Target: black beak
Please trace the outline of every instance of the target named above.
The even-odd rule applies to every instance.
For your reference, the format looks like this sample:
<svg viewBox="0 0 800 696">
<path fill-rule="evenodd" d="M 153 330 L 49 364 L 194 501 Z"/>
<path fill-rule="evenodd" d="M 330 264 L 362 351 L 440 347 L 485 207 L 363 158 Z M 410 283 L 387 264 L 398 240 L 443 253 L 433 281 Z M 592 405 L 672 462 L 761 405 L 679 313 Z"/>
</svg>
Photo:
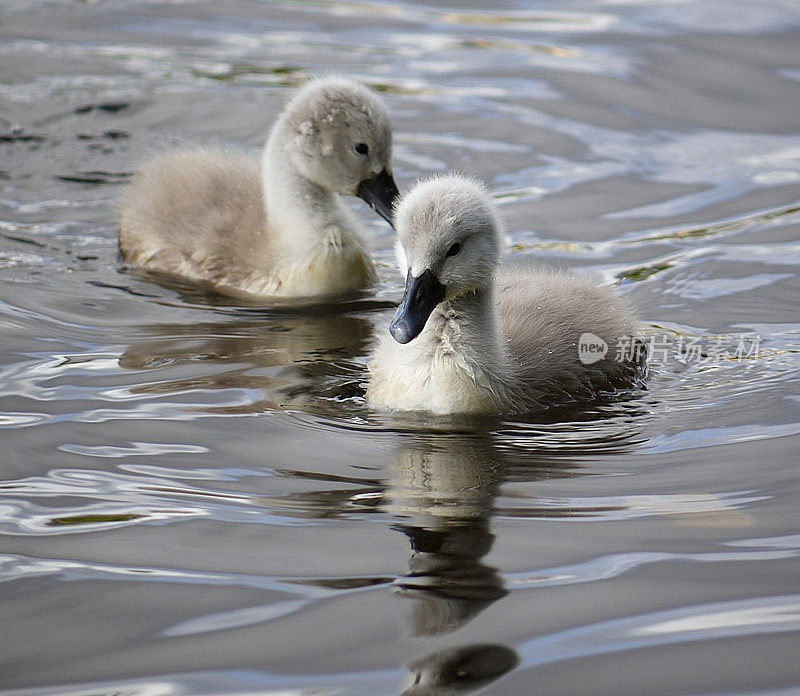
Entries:
<svg viewBox="0 0 800 696">
<path fill-rule="evenodd" d="M 397 312 L 389 328 L 391 334 L 395 340 L 402 344 L 406 344 L 415 338 L 422 332 L 429 317 L 436 306 L 445 298 L 445 286 L 441 284 L 433 273 L 429 270 L 424 271 L 419 277 L 413 277 L 409 269 L 406 281 L 405 291 Z"/>
<path fill-rule="evenodd" d="M 385 169 L 378 174 L 361 182 L 358 187 L 357 194 L 362 199 L 391 225 L 393 226 L 393 203 L 400 193 L 391 174 Z"/>
</svg>

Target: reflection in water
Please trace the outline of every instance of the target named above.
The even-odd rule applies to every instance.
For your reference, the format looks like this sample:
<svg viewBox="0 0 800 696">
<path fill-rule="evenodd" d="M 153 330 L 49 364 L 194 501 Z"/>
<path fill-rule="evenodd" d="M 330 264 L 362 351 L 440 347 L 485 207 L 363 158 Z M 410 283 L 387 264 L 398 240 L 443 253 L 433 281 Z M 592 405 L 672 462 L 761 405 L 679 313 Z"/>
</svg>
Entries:
<svg viewBox="0 0 800 696">
<path fill-rule="evenodd" d="M 286 469 L 280 474 L 325 482 L 321 490 L 304 490 L 279 497 L 261 498 L 261 504 L 294 517 L 331 518 L 351 514 L 385 512 L 400 520 L 392 526 L 408 537 L 412 551 L 408 572 L 394 580 L 395 595 L 412 601 L 405 628 L 412 636 L 442 638 L 463 627 L 494 602 L 509 594 L 497 569 L 482 562 L 495 540 L 490 525 L 495 498 L 502 483 L 581 476 L 577 442 L 586 444 L 586 452 L 617 451 L 638 441 L 640 434 L 627 416 L 622 423 L 597 417 L 593 434 L 589 437 L 581 430 L 593 422 L 589 418 L 578 426 L 575 438 L 569 438 L 570 427 L 562 433 L 563 452 L 551 441 L 536 450 L 537 437 L 530 437 L 523 447 L 523 430 L 517 430 L 514 440 L 504 436 L 502 448 L 495 444 L 496 431 L 477 430 L 399 433 L 399 443 L 385 479 L 336 476 Z M 403 695 L 468 693 L 503 675 L 517 664 L 517 654 L 508 646 L 475 644 L 439 649 L 407 665 L 412 673 Z M 568 504 L 560 513 L 567 518 L 575 514 Z M 341 488 L 331 488 L 331 482 L 342 483 Z"/>
<path fill-rule="evenodd" d="M 582 475 L 579 462 L 574 456 L 563 456 L 576 449 L 562 433 L 563 454 L 555 445 L 532 450 L 533 440 L 527 440 L 528 451 L 522 451 L 522 437 L 513 443 L 505 436 L 503 448 L 494 443 L 495 433 L 473 432 L 448 434 L 417 434 L 402 441 L 383 495 L 383 508 L 403 520 L 394 526 L 409 538 L 413 554 L 409 563 L 409 573 L 395 581 L 397 595 L 414 600 L 408 628 L 413 635 L 437 635 L 458 630 L 489 605 L 507 594 L 497 570 L 481 562 L 491 548 L 495 537 L 490 528 L 490 517 L 496 505 L 494 500 L 501 483 L 515 483 Z M 499 510 L 504 516 L 551 517 L 578 517 L 599 513 L 595 507 L 576 506 L 571 499 L 556 502 L 522 498 L 516 493 L 514 508 L 506 504 Z M 598 420 L 593 438 L 580 437 L 579 441 L 587 444 L 586 453 L 620 449 L 627 442 L 629 446 L 639 439 L 637 428 L 630 423 L 624 428 L 616 428 L 606 421 L 605 437 L 601 436 L 601 424 Z M 627 510 L 618 504 L 613 510 Z"/>
<path fill-rule="evenodd" d="M 491 549 L 495 537 L 490 528 L 490 516 L 496 494 L 507 474 L 503 454 L 494 444 L 488 432 L 416 435 L 402 441 L 384 493 L 384 509 L 403 520 L 394 526 L 409 538 L 413 554 L 409 562 L 409 573 L 395 580 L 396 595 L 413 601 L 407 628 L 414 636 L 438 636 L 461 629 L 480 612 L 507 594 L 498 571 L 481 560 Z M 416 660 L 408 666 L 412 674 L 402 696 L 429 696 L 466 693 L 485 685 L 511 670 L 518 662 L 517 652 L 503 645 L 477 644 L 441 649 Z M 556 474 L 565 465 L 554 459 L 531 469 L 534 478 Z M 575 475 L 570 470 L 559 475 Z"/>
<path fill-rule="evenodd" d="M 296 407 L 323 408 L 325 401 L 342 403 L 362 393 L 360 368 L 353 362 L 354 358 L 364 354 L 372 329 L 370 322 L 354 314 L 320 314 L 287 313 L 271 315 L 260 321 L 237 318 L 227 321 L 189 325 L 183 324 L 150 326 L 147 334 L 156 338 L 130 345 L 118 361 L 122 368 L 138 370 L 159 370 L 159 378 L 131 387 L 131 392 L 140 395 L 168 395 L 200 390 L 237 390 L 245 394 L 234 403 L 212 403 L 201 408 L 210 413 L 255 413 L 267 410 Z"/>
<path fill-rule="evenodd" d="M 491 548 L 495 537 L 490 530 L 490 511 L 503 474 L 503 463 L 486 433 L 416 436 L 404 440 L 399 448 L 384 497 L 384 509 L 403 519 L 395 527 L 409 537 L 413 554 L 409 562 L 409 573 L 395 580 L 396 594 L 414 601 L 408 620 L 408 630 L 416 636 L 431 636 L 449 633 L 462 627 L 484 609 L 508 593 L 497 570 L 481 561 Z M 478 644 L 441 649 L 418 659 L 408 666 L 412 673 L 403 696 L 427 696 L 466 693 L 485 685 L 512 669 L 519 662 L 516 653 L 506 646 Z"/>
<path fill-rule="evenodd" d="M 489 512 L 499 484 L 501 465 L 488 437 L 457 435 L 449 437 L 416 437 L 406 442 L 398 453 L 386 494 L 385 508 L 404 520 L 395 527 L 408 536 L 413 552 L 409 565 L 409 573 L 396 581 L 398 595 L 414 599 L 414 608 L 409 621 L 411 633 L 418 635 L 434 635 L 455 630 L 463 625 L 483 609 L 507 593 L 496 570 L 480 562 L 491 548 L 494 538 L 489 528 Z"/>
<path fill-rule="evenodd" d="M 498 570 L 481 561 L 491 548 L 495 537 L 490 528 L 490 517 L 500 484 L 504 482 L 580 475 L 579 466 L 573 457 L 558 456 L 557 448 L 531 451 L 522 460 L 517 455 L 507 464 L 508 448 L 496 447 L 492 434 L 486 432 L 414 434 L 402 440 L 383 495 L 382 508 L 403 520 L 394 526 L 409 538 L 413 554 L 409 562 L 409 572 L 395 581 L 396 595 L 414 601 L 406 629 L 414 636 L 440 636 L 460 629 L 490 605 L 508 594 Z M 492 644 L 475 644 L 441 649 L 418 659 L 407 666 L 411 672 L 403 696 L 441 696 L 466 693 L 482 687 L 513 669 L 519 661 L 517 653 L 507 646 Z M 627 428 L 623 434 L 607 431 L 605 440 L 596 432 L 589 449 L 618 448 L 637 439 L 635 429 Z"/>
<path fill-rule="evenodd" d="M 402 692 L 402 696 L 443 696 L 467 693 L 486 685 L 514 668 L 519 660 L 517 654 L 511 649 L 501 645 L 487 644 L 479 644 L 469 646 L 443 649 L 416 660 L 408 666 L 413 674 L 406 683 L 410 685 Z"/>
</svg>

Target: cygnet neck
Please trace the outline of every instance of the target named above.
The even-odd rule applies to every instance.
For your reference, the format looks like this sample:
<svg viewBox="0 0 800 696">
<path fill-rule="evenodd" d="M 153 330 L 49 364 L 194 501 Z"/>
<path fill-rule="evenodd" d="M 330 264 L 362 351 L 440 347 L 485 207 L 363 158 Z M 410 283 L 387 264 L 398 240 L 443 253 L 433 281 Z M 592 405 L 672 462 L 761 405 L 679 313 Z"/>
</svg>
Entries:
<svg viewBox="0 0 800 696">
<path fill-rule="evenodd" d="M 266 224 L 272 245 L 286 255 L 305 256 L 314 245 L 324 243 L 342 244 L 341 234 L 349 228 L 347 212 L 342 205 L 338 194 L 325 188 L 303 176 L 292 163 L 289 140 L 291 135 L 282 124 L 277 123 L 264 148 L 262 171 Z"/>
<path fill-rule="evenodd" d="M 442 302 L 434 311 L 424 333 L 440 344 L 441 350 L 451 351 L 475 366 L 488 366 L 493 373 L 496 369 L 503 369 L 505 361 L 495 307 L 495 293 L 493 279 L 486 286 Z"/>
</svg>

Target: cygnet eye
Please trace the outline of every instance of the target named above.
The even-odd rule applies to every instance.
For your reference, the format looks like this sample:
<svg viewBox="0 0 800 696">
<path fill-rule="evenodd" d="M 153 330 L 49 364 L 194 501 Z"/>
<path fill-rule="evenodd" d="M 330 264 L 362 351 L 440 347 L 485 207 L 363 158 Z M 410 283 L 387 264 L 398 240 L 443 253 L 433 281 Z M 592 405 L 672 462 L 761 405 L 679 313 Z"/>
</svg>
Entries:
<svg viewBox="0 0 800 696">
<path fill-rule="evenodd" d="M 365 142 L 360 142 L 355 144 L 354 148 L 355 152 L 361 155 L 367 155 L 369 151 L 369 147 Z"/>
<path fill-rule="evenodd" d="M 462 245 L 457 242 L 450 246 L 446 253 L 446 257 L 451 257 L 457 255 L 461 251 Z"/>
</svg>

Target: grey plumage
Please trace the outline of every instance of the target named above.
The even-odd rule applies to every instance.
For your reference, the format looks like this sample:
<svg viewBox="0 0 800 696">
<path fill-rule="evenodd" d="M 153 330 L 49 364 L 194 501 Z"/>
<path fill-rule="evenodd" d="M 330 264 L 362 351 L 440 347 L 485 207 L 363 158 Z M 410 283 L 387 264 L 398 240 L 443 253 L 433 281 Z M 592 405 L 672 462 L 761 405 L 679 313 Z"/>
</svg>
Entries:
<svg viewBox="0 0 800 696">
<path fill-rule="evenodd" d="M 270 250 L 263 242 L 265 219 L 260 171 L 257 160 L 245 155 L 205 149 L 173 151 L 150 160 L 140 170 L 122 205 L 120 248 L 124 259 L 135 265 L 234 287 L 246 286 L 254 276 L 263 276 L 265 267 L 271 267 Z"/>
<path fill-rule="evenodd" d="M 538 268 L 534 262 L 506 262 L 497 277 L 497 310 L 513 369 L 508 391 L 517 410 L 574 401 L 591 401 L 601 392 L 632 386 L 639 374 L 638 361 L 616 361 L 615 345 L 620 338 L 634 336 L 637 324 L 633 312 L 623 299 L 582 279 L 563 272 Z M 590 333 L 602 339 L 609 347 L 609 352 L 604 359 L 591 364 L 583 364 L 578 358 L 578 340 L 583 333 Z"/>
<path fill-rule="evenodd" d="M 500 233 L 496 209 L 482 186 L 455 175 L 422 181 L 399 202 L 396 213 L 399 242 L 398 257 L 401 272 L 408 275 L 407 291 L 392 327 L 401 323 L 397 342 L 384 333 L 369 364 L 371 380 L 366 396 L 373 405 L 402 410 L 426 410 L 441 413 L 478 412 L 524 412 L 561 403 L 593 400 L 601 392 L 634 385 L 640 373 L 637 361 L 616 360 L 615 342 L 635 334 L 637 323 L 628 304 L 614 294 L 564 272 L 540 269 L 531 262 L 500 261 Z M 591 365 L 579 360 L 578 339 L 589 332 L 610 345 L 609 355 Z M 421 311 L 428 313 L 424 326 L 405 318 Z M 429 287 L 440 299 L 433 307 L 425 300 Z"/>
<path fill-rule="evenodd" d="M 334 295 L 370 285 L 376 277 L 357 220 L 341 203 L 340 195 L 360 195 L 373 205 L 387 201 L 376 201 L 374 190 L 368 199 L 363 192 L 364 185 L 377 179 L 382 186 L 377 193 L 391 197 L 397 193 L 391 174 L 391 131 L 385 109 L 376 95 L 350 80 L 331 78 L 311 82 L 294 96 L 272 127 L 261 162 L 244 155 L 203 148 L 173 151 L 147 162 L 136 175 L 121 204 L 119 247 L 123 258 L 132 265 L 210 283 L 224 294 L 295 297 Z"/>
</svg>

